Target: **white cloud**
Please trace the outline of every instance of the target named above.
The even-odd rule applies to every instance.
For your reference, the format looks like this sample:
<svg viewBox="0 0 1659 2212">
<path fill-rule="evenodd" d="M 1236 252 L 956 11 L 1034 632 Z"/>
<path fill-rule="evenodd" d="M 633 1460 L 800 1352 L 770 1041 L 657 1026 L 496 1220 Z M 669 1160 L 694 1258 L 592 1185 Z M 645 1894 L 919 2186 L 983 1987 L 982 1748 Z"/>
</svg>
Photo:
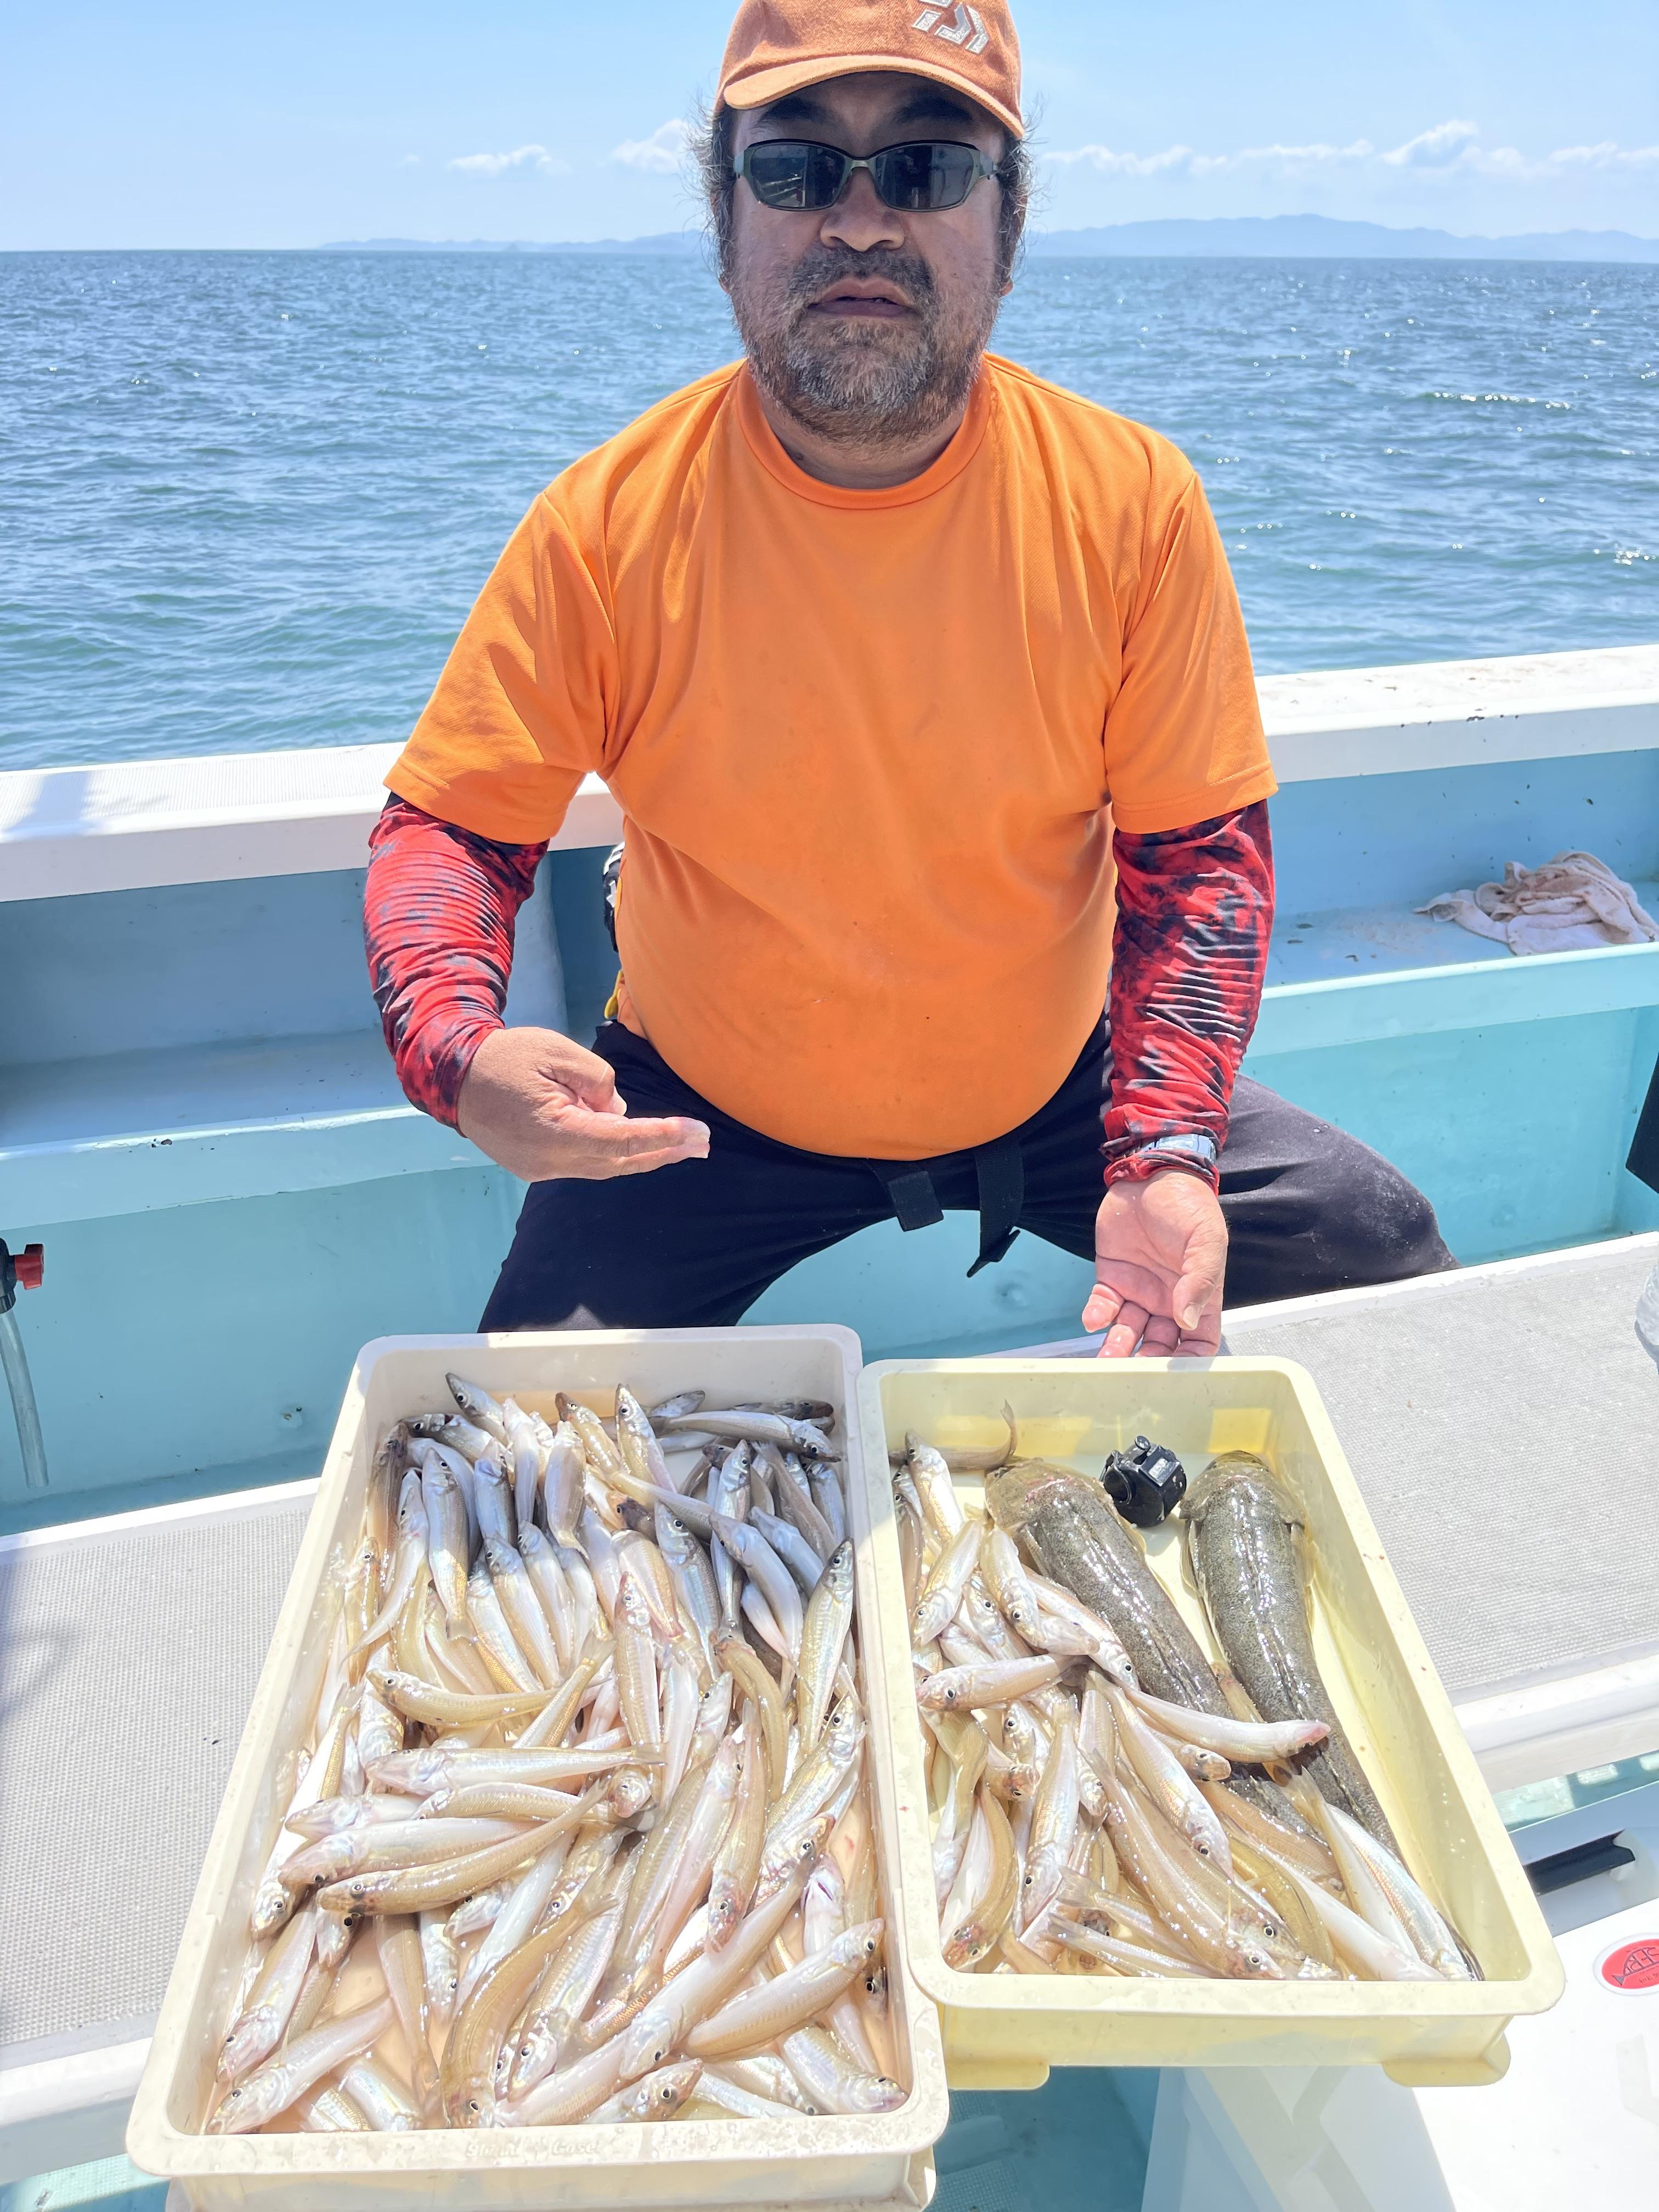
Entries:
<svg viewBox="0 0 1659 2212">
<path fill-rule="evenodd" d="M 1591 167 L 1601 169 L 1630 167 L 1636 168 L 1659 167 L 1659 144 L 1626 150 L 1608 141 L 1594 145 L 1557 149 L 1548 157 L 1552 166 Z"/>
<path fill-rule="evenodd" d="M 1528 179 L 1549 174 L 1554 155 L 1541 161 L 1530 161 L 1513 147 L 1481 148 L 1477 144 L 1466 145 L 1453 161 L 1440 166 L 1456 171 L 1466 171 L 1486 177 L 1514 179 Z"/>
<path fill-rule="evenodd" d="M 1541 157 L 1529 157 L 1513 146 L 1483 147 L 1475 125 L 1449 122 L 1382 156 L 1387 162 L 1398 166 L 1425 166 L 1472 173 L 1494 179 L 1530 181 L 1559 176 L 1567 172 L 1633 170 L 1659 166 L 1659 146 L 1624 149 L 1613 142 L 1559 149 Z"/>
<path fill-rule="evenodd" d="M 1364 161 L 1371 156 L 1375 149 L 1363 137 L 1342 147 L 1320 142 L 1295 147 L 1277 143 L 1267 147 L 1245 149 L 1234 157 L 1220 157 L 1222 166 L 1276 165 L 1285 167 L 1312 166 Z"/>
<path fill-rule="evenodd" d="M 1054 151 L 1045 157 L 1056 166 L 1088 166 L 1103 173 L 1148 177 L 1177 170 L 1187 173 L 1196 157 L 1193 149 L 1183 145 L 1173 146 L 1158 154 L 1145 156 L 1115 150 L 1094 143 L 1075 149 Z"/>
<path fill-rule="evenodd" d="M 1146 178 L 1173 174 L 1200 177 L 1231 170 L 1273 168 L 1288 171 L 1334 163 L 1366 160 L 1375 152 L 1370 143 L 1362 139 L 1343 148 L 1322 143 L 1297 146 L 1279 144 L 1241 149 L 1231 155 L 1206 155 L 1184 145 L 1176 145 L 1152 155 L 1140 155 L 1094 144 L 1048 155 L 1048 159 L 1060 166 L 1088 166 L 1103 173 Z"/>
<path fill-rule="evenodd" d="M 1381 157 L 1390 167 L 1445 167 L 1460 160 L 1479 138 L 1479 125 L 1455 118 L 1428 129 Z"/>
<path fill-rule="evenodd" d="M 1363 137 L 1343 146 L 1321 142 L 1300 145 L 1274 144 L 1215 154 L 1203 153 L 1181 143 L 1146 155 L 1093 143 L 1050 153 L 1045 158 L 1055 167 L 1091 168 L 1103 174 L 1136 179 L 1203 178 L 1225 173 L 1303 174 L 1318 169 L 1382 167 L 1442 175 L 1478 175 L 1499 179 L 1531 181 L 1570 172 L 1646 170 L 1659 167 L 1659 145 L 1626 149 L 1611 142 L 1558 149 L 1542 157 L 1528 157 L 1514 147 L 1482 147 L 1477 124 L 1455 118 L 1424 131 L 1398 147 L 1381 153 Z"/>
<path fill-rule="evenodd" d="M 689 125 L 682 118 L 670 118 L 644 140 L 626 140 L 613 149 L 609 159 L 642 172 L 653 173 L 672 173 L 679 169 L 689 136 Z"/>
<path fill-rule="evenodd" d="M 505 153 L 483 153 L 453 158 L 447 166 L 465 174 L 492 178 L 510 173 L 551 174 L 568 173 L 570 164 L 540 144 L 532 143 Z"/>
</svg>

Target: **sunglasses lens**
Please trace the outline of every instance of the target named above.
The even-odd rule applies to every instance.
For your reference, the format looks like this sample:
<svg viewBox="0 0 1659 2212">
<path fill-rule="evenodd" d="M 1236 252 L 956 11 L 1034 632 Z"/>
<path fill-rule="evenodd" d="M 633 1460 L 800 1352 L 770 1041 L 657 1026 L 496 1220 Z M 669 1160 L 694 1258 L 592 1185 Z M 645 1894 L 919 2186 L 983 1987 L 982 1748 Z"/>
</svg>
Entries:
<svg viewBox="0 0 1659 2212">
<path fill-rule="evenodd" d="M 945 142 L 914 142 L 885 149 L 875 155 L 870 167 L 878 196 L 889 208 L 902 211 L 928 211 L 957 207 L 968 198 L 978 174 L 978 158 L 973 147 Z M 794 211 L 823 211 L 835 205 L 843 191 L 852 164 L 850 156 L 833 147 L 811 142 L 781 140 L 752 144 L 743 155 L 742 167 L 756 198 L 770 209 Z"/>
<path fill-rule="evenodd" d="M 972 147 L 948 143 L 917 142 L 889 148 L 875 156 L 874 180 L 879 197 L 888 207 L 904 211 L 939 210 L 960 205 L 966 198 L 975 179 L 975 155 Z"/>
<path fill-rule="evenodd" d="M 847 175 L 847 156 L 832 148 L 807 142 L 775 141 L 750 146 L 745 157 L 747 178 L 757 198 L 768 207 L 786 210 L 824 210 L 834 204 Z"/>
</svg>

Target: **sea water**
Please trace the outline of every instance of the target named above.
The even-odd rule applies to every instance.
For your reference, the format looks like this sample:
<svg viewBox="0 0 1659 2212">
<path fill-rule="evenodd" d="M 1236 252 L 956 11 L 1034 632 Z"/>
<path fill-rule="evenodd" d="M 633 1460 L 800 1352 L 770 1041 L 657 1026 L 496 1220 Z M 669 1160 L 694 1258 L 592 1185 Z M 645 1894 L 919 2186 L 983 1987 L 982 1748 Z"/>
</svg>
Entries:
<svg viewBox="0 0 1659 2212">
<path fill-rule="evenodd" d="M 663 395 L 734 355 L 731 319 L 702 255 L 350 252 L 0 256 L 0 767 L 396 739 L 408 730 L 493 559 L 538 489 L 567 464 Z M 1659 267 L 1442 262 L 1041 260 L 1022 271 L 994 343 L 1038 372 L 1160 429 L 1191 457 L 1215 506 L 1262 672 L 1592 647 L 1659 637 Z"/>
</svg>

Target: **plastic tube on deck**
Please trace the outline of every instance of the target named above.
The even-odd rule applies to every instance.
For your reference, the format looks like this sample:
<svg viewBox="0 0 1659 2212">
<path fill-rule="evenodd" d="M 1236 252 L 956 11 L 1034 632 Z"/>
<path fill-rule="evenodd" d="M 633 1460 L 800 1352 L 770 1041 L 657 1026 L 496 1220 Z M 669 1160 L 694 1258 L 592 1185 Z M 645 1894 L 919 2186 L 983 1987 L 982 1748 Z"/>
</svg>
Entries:
<svg viewBox="0 0 1659 2212">
<path fill-rule="evenodd" d="M 1659 1264 L 1656 1264 L 1650 1274 L 1638 1299 L 1635 1318 L 1635 1328 L 1638 1339 L 1659 1367 Z"/>
<path fill-rule="evenodd" d="M 15 1311 L 0 1310 L 0 1365 L 4 1370 L 16 1425 L 26 1486 L 31 1492 L 46 1491 L 50 1483 L 37 1406 L 24 1346 Z"/>
</svg>

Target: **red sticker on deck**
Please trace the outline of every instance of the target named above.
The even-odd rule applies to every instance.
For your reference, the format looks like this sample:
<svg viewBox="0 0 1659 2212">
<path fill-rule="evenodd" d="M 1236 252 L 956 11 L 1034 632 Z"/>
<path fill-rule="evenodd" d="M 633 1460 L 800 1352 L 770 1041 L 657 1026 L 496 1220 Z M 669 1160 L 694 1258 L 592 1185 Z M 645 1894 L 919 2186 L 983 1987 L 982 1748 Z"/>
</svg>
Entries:
<svg viewBox="0 0 1659 2212">
<path fill-rule="evenodd" d="M 1596 1974 L 1608 1987 L 1617 1990 L 1634 1991 L 1659 1988 L 1659 1936 L 1625 1942 L 1613 1947 L 1596 1961 Z"/>
</svg>

